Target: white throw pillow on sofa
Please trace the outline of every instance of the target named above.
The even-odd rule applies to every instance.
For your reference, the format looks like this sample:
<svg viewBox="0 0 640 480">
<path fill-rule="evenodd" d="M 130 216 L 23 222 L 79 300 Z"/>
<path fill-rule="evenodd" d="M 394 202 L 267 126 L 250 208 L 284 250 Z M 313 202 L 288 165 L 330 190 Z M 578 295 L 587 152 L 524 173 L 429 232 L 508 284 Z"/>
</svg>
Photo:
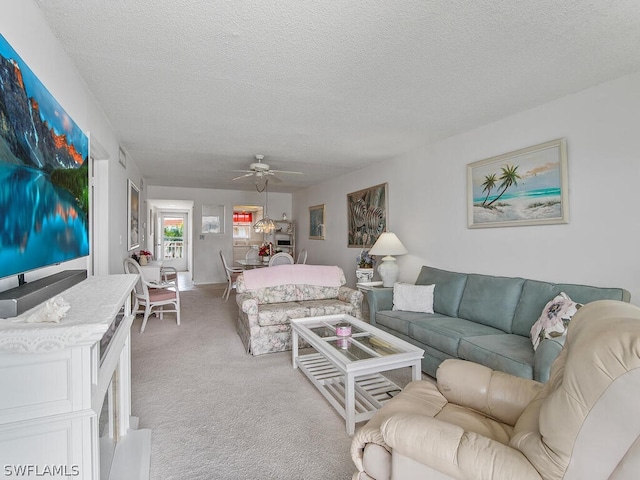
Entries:
<svg viewBox="0 0 640 480">
<path fill-rule="evenodd" d="M 393 310 L 397 310 L 426 313 L 434 313 L 433 306 L 433 296 L 435 285 L 418 285 L 396 282 L 393 288 Z"/>
<path fill-rule="evenodd" d="M 572 317 L 582 305 L 575 302 L 564 292 L 562 292 L 546 304 L 541 315 L 531 328 L 530 334 L 534 350 L 536 350 L 540 343 L 543 339 L 557 337 L 565 335 L 568 324 Z"/>
</svg>

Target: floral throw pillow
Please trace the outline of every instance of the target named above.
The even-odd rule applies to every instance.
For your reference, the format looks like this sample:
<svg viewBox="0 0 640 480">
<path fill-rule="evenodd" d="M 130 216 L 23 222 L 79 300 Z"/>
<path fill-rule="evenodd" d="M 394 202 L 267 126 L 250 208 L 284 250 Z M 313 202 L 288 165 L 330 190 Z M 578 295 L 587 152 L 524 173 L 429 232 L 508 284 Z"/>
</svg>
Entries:
<svg viewBox="0 0 640 480">
<path fill-rule="evenodd" d="M 566 293 L 562 292 L 545 305 L 541 315 L 531 328 L 530 334 L 534 350 L 536 350 L 540 343 L 544 339 L 557 337 L 565 335 L 569 322 L 572 317 L 582 305 L 574 302 Z"/>
</svg>

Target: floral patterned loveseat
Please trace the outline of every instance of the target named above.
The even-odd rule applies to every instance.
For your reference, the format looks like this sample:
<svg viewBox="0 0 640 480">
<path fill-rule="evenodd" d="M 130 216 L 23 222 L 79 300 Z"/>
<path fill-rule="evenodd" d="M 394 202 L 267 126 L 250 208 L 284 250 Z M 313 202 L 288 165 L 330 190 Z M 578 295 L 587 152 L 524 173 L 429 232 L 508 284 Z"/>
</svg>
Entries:
<svg viewBox="0 0 640 480">
<path fill-rule="evenodd" d="M 246 271 L 239 275 L 236 282 L 236 299 L 239 309 L 237 324 L 237 331 L 248 352 L 254 355 L 291 350 L 291 331 L 290 320 L 296 318 L 346 313 L 361 319 L 362 292 L 345 286 L 346 280 L 343 270 L 336 266 L 329 266 L 296 264 L 294 265 L 281 265 Z"/>
</svg>

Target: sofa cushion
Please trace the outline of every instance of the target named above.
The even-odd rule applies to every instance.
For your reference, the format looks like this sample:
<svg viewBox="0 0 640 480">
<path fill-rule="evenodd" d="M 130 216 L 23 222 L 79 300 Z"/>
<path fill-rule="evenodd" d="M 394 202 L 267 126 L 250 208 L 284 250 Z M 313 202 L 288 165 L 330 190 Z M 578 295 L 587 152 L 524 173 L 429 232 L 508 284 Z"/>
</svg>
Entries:
<svg viewBox="0 0 640 480">
<path fill-rule="evenodd" d="M 599 300 L 617 300 L 626 302 L 630 302 L 630 293 L 624 289 L 618 288 L 604 288 L 591 286 L 571 284 L 558 284 L 559 290 L 565 292 L 576 302 L 584 305 L 584 304 Z"/>
<path fill-rule="evenodd" d="M 306 300 L 297 303 L 306 309 L 307 313 L 305 316 L 316 316 L 342 314 L 352 314 L 353 310 L 353 305 L 336 299 L 320 299 L 316 300 Z"/>
<path fill-rule="evenodd" d="M 250 291 L 252 298 L 256 300 L 259 305 L 270 304 L 277 304 L 289 302 L 294 302 L 299 299 L 299 287 L 296 285 L 288 284 L 274 287 L 264 288 Z M 238 276 L 237 284 L 242 282 L 243 274 Z M 241 290 L 237 290 L 238 293 L 247 292 L 249 291 L 245 288 Z"/>
<path fill-rule="evenodd" d="M 519 303 L 513 321 L 512 332 L 524 336 L 529 336 L 532 325 L 536 322 L 546 304 L 561 292 L 565 292 L 574 301 L 581 304 L 585 304 L 597 300 L 608 299 L 628 302 L 630 298 L 629 292 L 620 288 L 603 288 L 574 284 L 555 284 L 534 280 L 525 280 Z"/>
<path fill-rule="evenodd" d="M 326 299 L 337 298 L 340 287 L 346 283 L 343 270 L 336 266 L 308 265 L 297 264 L 275 266 L 264 269 L 247 270 L 237 276 L 236 285 L 236 290 L 238 294 L 250 292 L 252 297 L 261 305 L 265 304 L 291 302 L 316 299 Z M 253 284 L 253 289 L 249 287 Z"/>
<path fill-rule="evenodd" d="M 458 352 L 459 358 L 476 362 L 495 370 L 506 372 L 524 378 L 533 378 L 534 351 L 529 338 L 513 334 L 499 334 L 468 337 L 461 339 Z"/>
<path fill-rule="evenodd" d="M 390 331 L 390 333 L 397 334 L 409 335 L 409 325 L 412 320 L 421 318 L 427 314 L 415 312 L 397 311 L 387 310 L 389 311 L 380 311 L 376 313 L 376 326 L 384 327 L 385 329 Z"/>
<path fill-rule="evenodd" d="M 265 304 L 260 307 L 258 313 L 258 324 L 261 326 L 268 326 L 285 324 L 289 324 L 290 320 L 294 318 L 300 318 L 308 316 L 308 309 L 307 307 L 295 302 L 286 302 L 284 303 L 275 303 Z"/>
<path fill-rule="evenodd" d="M 426 285 L 435 284 L 434 295 L 434 312 L 457 318 L 459 305 L 464 291 L 467 278 L 467 275 L 463 273 L 451 272 L 427 266 L 423 266 L 416 281 L 416 285 Z"/>
<path fill-rule="evenodd" d="M 305 301 L 319 299 L 337 299 L 340 287 L 319 286 L 302 284 L 303 285 L 297 285 L 297 301 Z"/>
<path fill-rule="evenodd" d="M 338 287 L 342 285 L 346 282 L 343 271 L 340 267 L 328 265 L 287 264 L 283 265 L 275 265 L 268 269 L 258 269 L 244 270 L 243 275 L 244 288 L 248 291 L 272 287 L 286 284 L 299 285 L 309 285 Z"/>
<path fill-rule="evenodd" d="M 461 318 L 444 316 L 437 314 L 432 315 L 423 315 L 422 318 L 415 318 L 410 321 L 408 331 L 410 336 L 420 342 L 433 347 L 451 356 L 457 356 L 459 345 L 461 339 L 468 336 L 502 334 L 500 330 L 467 320 Z"/>
<path fill-rule="evenodd" d="M 334 287 L 310 285 L 285 284 L 277 286 L 258 289 L 250 291 L 253 298 L 255 298 L 259 305 L 273 304 L 277 304 L 315 299 L 334 299 L 338 297 L 339 287 Z"/>
<path fill-rule="evenodd" d="M 514 314 L 518 305 L 524 282 L 523 278 L 500 277 L 469 273 L 457 316 L 497 328 L 507 333 L 511 333 Z"/>
<path fill-rule="evenodd" d="M 519 302 L 514 317 L 512 325 L 512 333 L 524 336 L 529 336 L 532 325 L 537 321 L 546 304 L 560 292 L 557 285 L 551 283 L 532 280 L 525 280 Z"/>
</svg>

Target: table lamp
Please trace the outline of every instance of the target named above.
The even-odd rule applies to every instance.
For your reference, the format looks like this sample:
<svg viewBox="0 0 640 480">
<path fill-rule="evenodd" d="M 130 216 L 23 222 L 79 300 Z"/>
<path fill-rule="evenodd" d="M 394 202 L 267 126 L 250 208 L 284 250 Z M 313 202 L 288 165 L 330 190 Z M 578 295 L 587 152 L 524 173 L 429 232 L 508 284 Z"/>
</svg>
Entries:
<svg viewBox="0 0 640 480">
<path fill-rule="evenodd" d="M 393 287 L 399 276 L 399 268 L 393 255 L 399 255 L 408 254 L 407 250 L 394 233 L 390 232 L 386 232 L 381 234 L 377 241 L 369 251 L 369 254 L 378 256 L 383 255 L 382 262 L 378 267 L 378 272 L 382 279 L 384 287 Z"/>
</svg>

